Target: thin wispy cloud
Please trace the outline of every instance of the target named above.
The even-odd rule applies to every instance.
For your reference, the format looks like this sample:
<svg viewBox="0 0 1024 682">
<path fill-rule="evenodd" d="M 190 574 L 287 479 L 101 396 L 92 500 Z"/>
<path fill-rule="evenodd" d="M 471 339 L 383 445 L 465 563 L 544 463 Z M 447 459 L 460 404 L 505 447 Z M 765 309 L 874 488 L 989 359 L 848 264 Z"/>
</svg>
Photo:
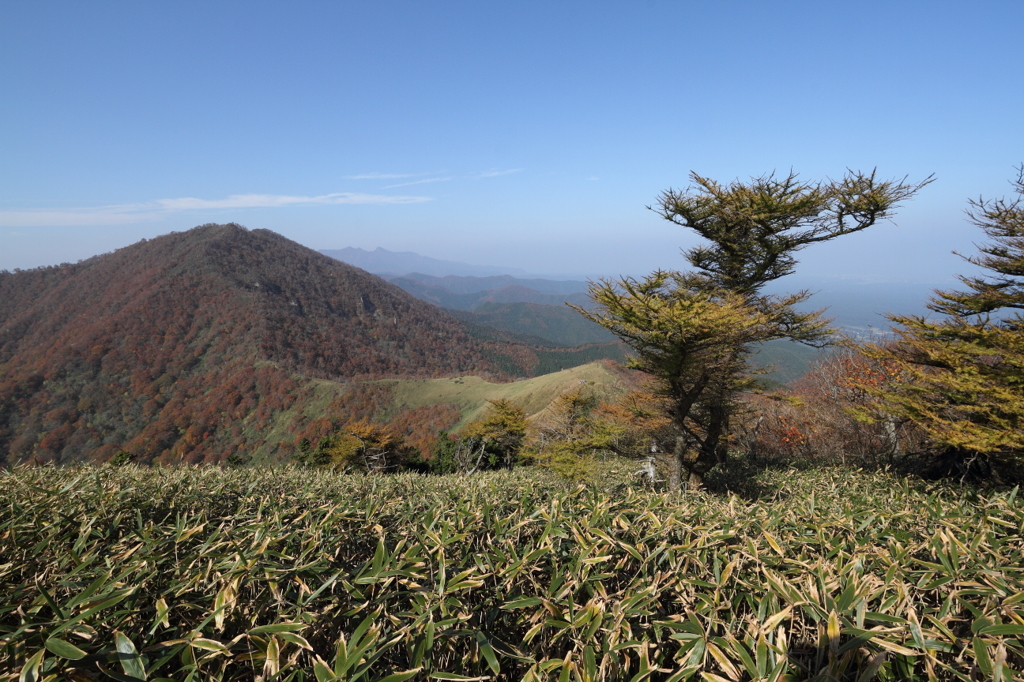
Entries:
<svg viewBox="0 0 1024 682">
<path fill-rule="evenodd" d="M 387 189 L 429 183 L 450 181 L 454 177 L 438 177 L 436 178 L 431 178 L 418 180 L 409 182 L 390 185 L 384 187 L 381 189 Z"/>
<path fill-rule="evenodd" d="M 0 227 L 80 226 L 128 224 L 158 220 L 170 214 L 184 211 L 261 208 L 276 208 L 298 206 L 356 204 L 409 204 L 430 201 L 431 197 L 383 195 L 358 193 L 333 193 L 324 195 L 304 196 L 253 194 L 231 195 L 225 199 L 209 200 L 190 197 L 171 199 L 163 199 L 147 203 L 52 210 L 48 209 L 0 211 Z"/>
<path fill-rule="evenodd" d="M 83 226 L 132 224 L 157 220 L 167 214 L 153 211 L 147 211 L 127 205 L 119 206 L 58 210 L 34 210 L 0 211 L 0 226 L 6 227 Z"/>
<path fill-rule="evenodd" d="M 521 168 L 516 168 L 512 169 L 503 169 L 505 170 L 493 169 L 480 172 L 476 177 L 485 178 L 494 177 L 512 174 L 520 172 L 524 169 Z"/>
<path fill-rule="evenodd" d="M 344 179 L 353 180 L 367 180 L 398 179 L 414 177 L 425 175 L 425 173 L 411 174 L 392 174 L 378 173 L 374 172 L 348 176 L 343 176 Z"/>
<path fill-rule="evenodd" d="M 326 195 L 308 196 L 268 195 L 260 194 L 232 195 L 224 199 L 216 200 L 206 200 L 194 198 L 166 199 L 155 202 L 162 208 L 167 210 L 217 209 L 230 208 L 268 208 L 301 205 L 344 204 L 398 204 L 415 203 L 431 200 L 427 197 L 396 196 L 349 193 L 335 193 Z"/>
</svg>

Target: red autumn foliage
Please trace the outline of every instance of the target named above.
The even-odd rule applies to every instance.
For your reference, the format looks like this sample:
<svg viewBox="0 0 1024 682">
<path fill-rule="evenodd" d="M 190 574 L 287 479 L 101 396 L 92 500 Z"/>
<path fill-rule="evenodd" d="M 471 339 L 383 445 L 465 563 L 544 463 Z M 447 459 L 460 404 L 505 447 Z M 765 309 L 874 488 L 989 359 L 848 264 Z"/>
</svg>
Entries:
<svg viewBox="0 0 1024 682">
<path fill-rule="evenodd" d="M 292 423 L 290 434 L 276 442 L 266 442 L 271 425 L 287 410 L 312 398 L 314 378 L 341 380 L 476 373 L 493 378 L 529 377 L 541 364 L 536 350 L 522 344 L 475 336 L 460 321 L 375 276 L 308 249 L 267 230 L 249 230 L 233 225 L 208 225 L 146 241 L 78 263 L 25 271 L 0 272 L 0 462 L 104 460 L 122 448 L 133 452 L 139 462 L 219 462 L 236 452 L 286 453 L 300 434 L 324 431 L 310 424 Z M 380 404 L 360 406 L 332 405 L 328 413 L 349 419 L 376 416 Z M 441 424 L 451 415 L 439 413 L 429 418 Z"/>
<path fill-rule="evenodd" d="M 910 422 L 873 412 L 873 402 L 860 386 L 867 384 L 877 386 L 903 380 L 896 366 L 844 349 L 832 353 L 821 360 L 786 392 L 772 395 L 749 395 L 744 399 L 749 407 L 736 438 L 736 446 L 756 458 L 770 459 L 831 461 L 858 464 L 876 464 L 889 462 L 903 452 L 919 448 L 923 436 Z M 872 416 L 872 421 L 865 420 L 863 416 Z"/>
</svg>

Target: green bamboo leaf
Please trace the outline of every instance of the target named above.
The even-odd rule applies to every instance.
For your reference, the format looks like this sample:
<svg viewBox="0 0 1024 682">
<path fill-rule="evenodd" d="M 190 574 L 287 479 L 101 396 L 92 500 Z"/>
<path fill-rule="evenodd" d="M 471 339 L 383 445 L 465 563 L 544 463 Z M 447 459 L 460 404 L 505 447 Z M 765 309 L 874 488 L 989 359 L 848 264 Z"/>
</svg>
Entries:
<svg viewBox="0 0 1024 682">
<path fill-rule="evenodd" d="M 115 631 L 115 643 L 120 663 L 125 675 L 141 680 L 147 680 L 147 675 L 141 657 L 136 648 L 133 642 L 119 631 Z"/>
<path fill-rule="evenodd" d="M 584 669 L 587 681 L 596 681 L 598 673 L 596 659 L 593 647 L 589 645 L 584 647 L 583 652 Z"/>
<path fill-rule="evenodd" d="M 707 682 L 731 682 L 731 680 L 720 676 L 716 674 L 708 672 L 703 671 L 699 674 L 701 674 L 701 679 Z"/>
<path fill-rule="evenodd" d="M 277 675 L 280 670 L 280 648 L 277 637 L 272 634 L 267 645 L 263 671 L 264 676 L 269 678 Z"/>
<path fill-rule="evenodd" d="M 193 648 L 209 651 L 213 651 L 226 654 L 228 651 L 224 644 L 216 640 L 205 638 L 198 637 L 187 640 L 188 644 Z"/>
<path fill-rule="evenodd" d="M 480 650 L 492 672 L 496 675 L 500 675 L 500 666 L 496 656 L 494 650 L 483 633 L 477 630 L 474 635 Z"/>
<path fill-rule="evenodd" d="M 39 682 L 42 666 L 44 661 L 45 649 L 42 649 L 27 660 L 19 677 L 19 682 Z"/>
<path fill-rule="evenodd" d="M 543 599 L 536 597 L 522 597 L 506 603 L 499 607 L 504 610 L 510 610 L 520 608 L 525 608 L 539 605 L 543 603 Z"/>
<path fill-rule="evenodd" d="M 54 612 L 59 620 L 65 620 L 67 617 L 64 612 L 53 597 L 49 593 L 41 584 L 37 583 L 36 588 L 44 598 L 44 599 Z"/>
<path fill-rule="evenodd" d="M 869 662 L 867 667 L 863 670 L 860 676 L 858 677 L 857 682 L 869 682 L 874 679 L 878 671 L 887 659 L 888 654 L 885 652 L 880 652 L 872 657 Z"/>
<path fill-rule="evenodd" d="M 108 677 L 119 682 L 139 682 L 139 678 L 122 673 L 104 666 L 101 662 L 97 662 L 96 664 L 100 671 L 104 673 Z"/>
<path fill-rule="evenodd" d="M 88 618 L 96 613 L 111 607 L 119 603 L 134 593 L 136 587 L 128 587 L 118 593 L 111 593 L 116 595 L 88 609 L 75 617 L 65 621 L 50 633 L 53 636 L 71 627 L 79 622 Z"/>
<path fill-rule="evenodd" d="M 349 666 L 350 667 L 354 662 L 350 663 L 348 655 L 346 639 L 344 633 L 340 633 L 339 639 L 335 654 L 333 674 L 339 678 Z"/>
<path fill-rule="evenodd" d="M 380 679 L 376 682 L 402 682 L 416 675 L 422 668 L 416 668 L 404 672 L 392 674 Z"/>
<path fill-rule="evenodd" d="M 984 617 L 976 618 L 972 623 L 971 628 L 973 633 L 978 634 L 983 630 L 994 625 L 992 618 Z"/>
<path fill-rule="evenodd" d="M 927 651 L 927 647 L 924 636 L 919 623 L 912 621 L 908 624 L 913 640 L 916 646 L 922 651 Z"/>
<path fill-rule="evenodd" d="M 80 660 L 88 654 L 74 645 L 61 639 L 52 637 L 46 641 L 45 646 L 52 653 L 62 658 L 70 660 Z"/>
<path fill-rule="evenodd" d="M 742 642 L 735 640 L 728 642 L 724 640 L 715 639 L 720 645 L 727 646 L 739 657 L 752 679 L 757 679 L 761 676 L 753 659 L 747 649 Z"/>
<path fill-rule="evenodd" d="M 687 666 L 680 669 L 667 678 L 666 678 L 665 682 L 684 682 L 692 677 L 700 670 L 700 666 Z"/>
<path fill-rule="evenodd" d="M 1024 634 L 1024 625 L 1010 624 L 1005 624 L 1001 625 L 993 625 L 982 628 L 978 631 L 978 634 L 985 635 L 1015 635 Z"/>
<path fill-rule="evenodd" d="M 312 651 L 313 649 L 307 640 L 302 636 L 289 632 L 281 632 L 277 634 L 282 640 L 296 645 L 305 650 Z"/>
<path fill-rule="evenodd" d="M 317 681 L 318 682 L 335 682 L 339 679 L 328 666 L 325 661 L 318 656 L 314 660 L 313 667 L 314 675 Z"/>
<path fill-rule="evenodd" d="M 154 633 L 157 624 L 162 624 L 165 628 L 169 627 L 169 617 L 168 619 L 169 608 L 165 600 L 161 597 L 155 603 L 157 614 L 156 620 L 154 624 Z"/>
<path fill-rule="evenodd" d="M 986 678 L 991 678 L 993 674 L 993 665 L 986 644 L 982 639 L 975 637 L 972 642 L 972 647 L 975 653 L 977 664 Z"/>
<path fill-rule="evenodd" d="M 247 635 L 252 636 L 263 634 L 273 634 L 285 632 L 296 632 L 306 628 L 307 626 L 301 623 L 279 623 L 275 624 L 260 626 L 248 630 Z"/>
<path fill-rule="evenodd" d="M 763 633 L 759 633 L 755 649 L 755 662 L 756 672 L 755 679 L 763 679 L 767 671 L 767 665 L 768 647 Z"/>
</svg>

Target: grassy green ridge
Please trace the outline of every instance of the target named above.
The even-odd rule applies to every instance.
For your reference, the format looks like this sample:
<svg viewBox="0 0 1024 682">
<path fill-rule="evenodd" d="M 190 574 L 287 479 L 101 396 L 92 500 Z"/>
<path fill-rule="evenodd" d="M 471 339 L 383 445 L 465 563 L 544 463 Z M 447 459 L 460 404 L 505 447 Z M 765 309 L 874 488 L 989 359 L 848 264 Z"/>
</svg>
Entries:
<svg viewBox="0 0 1024 682">
<path fill-rule="evenodd" d="M 765 471 L 751 477 L 766 493 L 758 502 L 731 496 L 674 496 L 631 488 L 613 467 L 604 472 L 605 486 L 568 487 L 536 471 L 516 470 L 464 477 L 350 476 L 296 469 L 24 468 L 0 473 L 0 679 L 235 680 L 400 680 L 411 679 L 577 680 L 1020 679 L 1024 622 L 1024 510 L 1014 492 L 985 494 L 927 487 L 887 475 L 840 471 Z"/>
<path fill-rule="evenodd" d="M 458 430 L 470 422 L 481 417 L 489 401 L 504 398 L 512 401 L 524 409 L 529 416 L 542 411 L 559 396 L 572 389 L 584 385 L 600 395 L 612 396 L 625 390 L 623 380 L 601 363 L 596 362 L 510 383 L 492 383 L 474 375 L 450 378 L 396 380 L 384 382 L 393 387 L 395 397 L 394 410 L 449 403 L 456 405 L 463 418 L 453 429 Z"/>
</svg>

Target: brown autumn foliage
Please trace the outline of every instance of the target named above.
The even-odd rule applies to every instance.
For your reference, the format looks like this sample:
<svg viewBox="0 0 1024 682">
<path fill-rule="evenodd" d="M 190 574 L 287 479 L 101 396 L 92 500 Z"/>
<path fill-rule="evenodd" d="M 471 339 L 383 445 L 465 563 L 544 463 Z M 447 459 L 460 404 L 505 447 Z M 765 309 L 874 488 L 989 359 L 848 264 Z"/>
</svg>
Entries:
<svg viewBox="0 0 1024 682">
<path fill-rule="evenodd" d="M 538 351 L 526 345 L 472 335 L 463 323 L 377 277 L 306 248 L 272 232 L 231 225 L 207 225 L 143 242 L 86 261 L 27 271 L 0 272 L 0 464 L 30 461 L 64 463 L 88 457 L 101 462 L 125 448 L 141 462 L 219 462 L 236 453 L 286 454 L 297 436 L 326 426 L 286 419 L 287 437 L 266 441 L 280 418 L 312 397 L 311 378 L 354 380 L 398 376 L 440 376 L 470 372 L 497 379 L 531 375 L 542 363 Z M 374 416 L 340 406 L 328 413 L 349 419 Z M 433 417 L 440 424 L 448 419 L 439 413 Z"/>
<path fill-rule="evenodd" d="M 454 404 L 447 403 L 436 405 L 402 409 L 389 423 L 389 427 L 397 434 L 403 437 L 405 444 L 415 449 L 425 458 L 429 458 L 435 446 L 442 431 L 447 431 L 456 425 L 461 419 L 461 414 Z"/>
<path fill-rule="evenodd" d="M 902 454 L 919 450 L 923 443 L 923 434 L 911 422 L 880 413 L 872 413 L 871 423 L 863 416 L 876 410 L 875 402 L 863 389 L 863 385 L 884 386 L 905 380 L 895 364 L 869 358 L 851 349 L 839 349 L 819 360 L 806 375 L 793 384 L 787 392 L 763 395 L 747 394 L 744 401 L 746 409 L 741 425 L 734 437 L 734 447 L 745 452 L 754 459 L 820 461 L 838 462 L 855 465 L 875 465 L 891 463 Z"/>
</svg>

